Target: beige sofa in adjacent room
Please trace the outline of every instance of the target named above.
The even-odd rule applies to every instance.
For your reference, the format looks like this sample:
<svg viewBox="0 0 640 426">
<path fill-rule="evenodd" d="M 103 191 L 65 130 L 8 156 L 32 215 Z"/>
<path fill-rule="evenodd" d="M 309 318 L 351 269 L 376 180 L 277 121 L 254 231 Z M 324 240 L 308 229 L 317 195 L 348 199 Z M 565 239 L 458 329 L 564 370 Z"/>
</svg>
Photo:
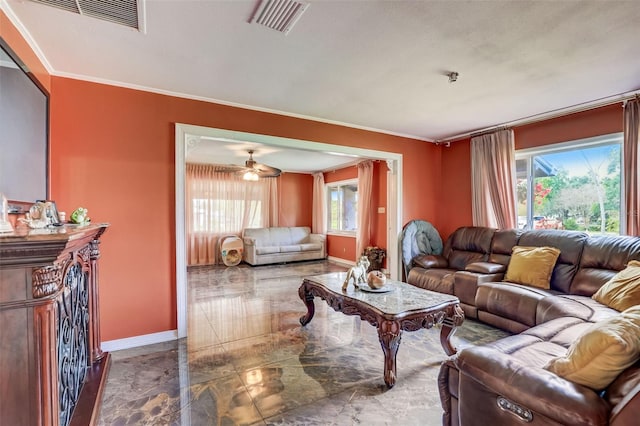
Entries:
<svg viewBox="0 0 640 426">
<path fill-rule="evenodd" d="M 322 259 L 326 258 L 326 236 L 319 234 L 312 234 L 309 227 L 271 227 L 267 228 L 248 228 L 243 231 L 244 253 L 244 261 L 251 265 L 260 265 L 296 261 Z"/>
</svg>

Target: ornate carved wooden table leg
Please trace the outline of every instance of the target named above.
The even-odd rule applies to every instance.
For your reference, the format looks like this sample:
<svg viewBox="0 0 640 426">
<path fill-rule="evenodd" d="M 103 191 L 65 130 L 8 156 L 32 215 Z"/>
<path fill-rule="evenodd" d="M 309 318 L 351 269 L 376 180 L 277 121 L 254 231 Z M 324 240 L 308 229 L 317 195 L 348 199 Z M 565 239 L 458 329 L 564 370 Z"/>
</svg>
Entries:
<svg viewBox="0 0 640 426">
<path fill-rule="evenodd" d="M 451 344 L 450 339 L 455 332 L 456 328 L 462 324 L 464 320 L 464 311 L 457 304 L 448 308 L 447 315 L 443 321 L 440 336 L 440 341 L 443 348 L 447 355 L 452 355 L 457 352 L 456 348 Z"/>
<path fill-rule="evenodd" d="M 305 283 L 303 283 L 299 288 L 298 292 L 300 297 L 303 301 L 307 307 L 307 312 L 305 315 L 301 316 L 299 320 L 302 326 L 304 326 L 309 323 L 312 319 L 315 312 L 314 297 L 311 293 L 307 291 Z"/>
<path fill-rule="evenodd" d="M 383 321 L 380 322 L 378 329 L 379 340 L 383 349 L 384 357 L 384 379 L 388 388 L 392 388 L 395 384 L 396 380 L 396 355 L 400 344 L 402 331 L 399 322 L 393 321 Z"/>
</svg>

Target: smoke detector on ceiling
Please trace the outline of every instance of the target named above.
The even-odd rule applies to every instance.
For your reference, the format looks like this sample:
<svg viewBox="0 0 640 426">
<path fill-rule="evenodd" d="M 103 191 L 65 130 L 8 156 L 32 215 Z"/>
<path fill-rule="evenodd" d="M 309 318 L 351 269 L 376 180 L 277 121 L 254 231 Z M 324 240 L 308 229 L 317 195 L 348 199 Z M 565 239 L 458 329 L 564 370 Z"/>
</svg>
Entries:
<svg viewBox="0 0 640 426">
<path fill-rule="evenodd" d="M 265 26 L 266 27 L 283 33 L 287 35 L 310 5 L 310 4 L 291 0 L 260 0 L 249 22 Z"/>
<path fill-rule="evenodd" d="M 116 1 L 94 0 L 30 0 L 34 2 L 54 7 L 82 15 L 88 16 L 134 28 L 144 32 L 144 24 L 143 20 L 144 14 L 144 0 L 120 0 Z"/>
</svg>

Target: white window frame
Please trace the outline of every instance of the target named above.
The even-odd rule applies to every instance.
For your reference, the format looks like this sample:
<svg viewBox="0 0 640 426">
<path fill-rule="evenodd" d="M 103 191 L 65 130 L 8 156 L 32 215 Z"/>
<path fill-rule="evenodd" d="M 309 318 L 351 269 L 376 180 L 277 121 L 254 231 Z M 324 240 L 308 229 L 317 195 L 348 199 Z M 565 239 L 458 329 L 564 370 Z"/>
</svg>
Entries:
<svg viewBox="0 0 640 426">
<path fill-rule="evenodd" d="M 353 230 L 339 230 L 331 228 L 331 217 L 330 194 L 330 188 L 341 187 L 349 185 L 354 185 L 358 188 L 358 179 L 346 179 L 348 180 L 337 181 L 325 184 L 325 188 L 327 212 L 327 234 L 332 235 L 347 236 L 355 238 L 357 233 L 357 227 Z M 356 222 L 357 220 L 357 210 L 356 212 Z"/>
<path fill-rule="evenodd" d="M 583 148 L 588 148 L 618 144 L 621 146 L 620 183 L 621 192 L 620 195 L 620 216 L 619 221 L 620 227 L 619 231 L 621 235 L 626 233 L 626 215 L 624 211 L 625 201 L 624 185 L 625 181 L 624 166 L 624 150 L 622 145 L 624 136 L 622 132 L 618 132 L 605 135 L 574 140 L 532 148 L 517 150 L 515 153 L 515 161 L 524 159 L 527 160 L 527 229 L 533 229 L 533 204 L 531 201 L 531 194 L 533 193 L 532 162 L 535 156 L 540 155 L 570 151 Z M 515 177 L 514 179 L 514 192 L 517 184 Z"/>
</svg>

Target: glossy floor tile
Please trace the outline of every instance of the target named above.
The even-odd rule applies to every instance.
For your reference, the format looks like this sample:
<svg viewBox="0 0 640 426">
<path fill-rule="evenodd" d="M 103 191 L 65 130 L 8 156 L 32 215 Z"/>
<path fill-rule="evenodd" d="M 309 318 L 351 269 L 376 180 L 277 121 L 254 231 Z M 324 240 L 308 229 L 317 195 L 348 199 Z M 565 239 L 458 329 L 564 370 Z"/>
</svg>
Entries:
<svg viewBox="0 0 640 426">
<path fill-rule="evenodd" d="M 300 326 L 299 319 L 307 310 L 297 293 L 303 276 L 346 270 L 325 260 L 283 265 L 191 268 L 188 272 L 189 293 L 188 339 L 114 352 L 99 421 L 101 425 L 412 425 L 440 425 L 442 412 L 437 387 L 437 376 L 440 364 L 446 357 L 439 342 L 439 329 L 404 332 L 397 356 L 397 381 L 395 387 L 387 390 L 383 378 L 383 356 L 375 328 L 358 318 L 335 312 L 319 299 L 315 301 L 316 311 L 313 320 L 305 327 Z M 457 331 L 452 340 L 457 347 L 488 342 L 504 337 L 506 333 L 468 319 Z"/>
</svg>

